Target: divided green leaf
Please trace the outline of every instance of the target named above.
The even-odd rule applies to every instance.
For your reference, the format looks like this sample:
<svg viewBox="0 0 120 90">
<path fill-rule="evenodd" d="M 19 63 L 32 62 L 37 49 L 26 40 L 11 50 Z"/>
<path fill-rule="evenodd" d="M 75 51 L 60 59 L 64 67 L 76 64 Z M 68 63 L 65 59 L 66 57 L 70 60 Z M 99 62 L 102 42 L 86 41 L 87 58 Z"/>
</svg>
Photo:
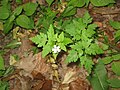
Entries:
<svg viewBox="0 0 120 90">
<path fill-rule="evenodd" d="M 84 56 L 80 57 L 80 62 L 82 63 L 80 63 L 83 67 L 83 64 L 86 70 L 87 70 L 88 74 L 90 74 L 93 66 L 94 64 L 91 58 L 92 57 L 87 56 Z"/>
<path fill-rule="evenodd" d="M 51 52 L 53 46 L 49 45 L 51 44 L 47 44 L 43 47 L 42 56 L 43 57 L 44 57 Z"/>
<path fill-rule="evenodd" d="M 120 62 L 113 62 L 112 65 L 112 69 L 115 74 L 119 76 L 120 76 Z"/>
<path fill-rule="evenodd" d="M 75 43 L 70 46 L 72 50 L 70 52 L 68 55 L 68 57 L 66 61 L 67 62 L 69 63 L 77 61 L 79 58 L 80 60 L 80 64 L 83 65 L 90 75 L 94 62 L 93 64 L 93 62 L 91 58 L 88 56 L 99 54 L 103 54 L 103 51 L 99 46 L 95 40 L 94 36 L 96 32 L 95 29 L 96 31 L 97 25 L 95 24 L 91 24 L 92 20 L 92 19 L 87 11 L 84 16 L 82 17 L 84 18 L 76 18 L 74 19 L 66 25 L 65 26 L 65 32 L 66 32 L 73 38 L 71 38 L 73 41 Z M 74 53 L 76 52 L 76 54 L 74 54 L 76 56 L 78 55 L 78 57 L 74 58 L 74 56 L 72 55 L 74 51 Z M 73 60 L 74 59 L 76 60 Z"/>
<path fill-rule="evenodd" d="M 0 79 L 0 90 L 9 90 L 9 83 L 5 81 L 1 81 Z"/>
<path fill-rule="evenodd" d="M 68 63 L 75 62 L 77 61 L 79 57 L 78 56 L 77 51 L 73 50 L 71 50 L 70 49 L 69 54 L 66 59 L 67 64 Z"/>
<path fill-rule="evenodd" d="M 40 35 L 36 35 L 35 37 L 30 38 L 31 41 L 38 45 L 37 47 L 41 47 L 45 45 L 47 40 L 47 38 L 46 34 L 42 33 Z"/>
<path fill-rule="evenodd" d="M 48 4 L 50 6 L 54 0 L 46 0 L 46 1 Z"/>
</svg>

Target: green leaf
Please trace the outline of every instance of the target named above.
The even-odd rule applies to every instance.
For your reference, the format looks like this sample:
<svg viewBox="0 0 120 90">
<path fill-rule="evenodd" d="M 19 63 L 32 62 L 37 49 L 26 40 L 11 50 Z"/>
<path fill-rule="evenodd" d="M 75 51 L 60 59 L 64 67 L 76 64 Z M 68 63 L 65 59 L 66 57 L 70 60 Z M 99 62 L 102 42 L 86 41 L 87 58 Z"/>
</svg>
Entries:
<svg viewBox="0 0 120 90">
<path fill-rule="evenodd" d="M 4 61 L 1 55 L 0 56 L 0 70 L 5 70 Z"/>
<path fill-rule="evenodd" d="M 41 33 L 41 34 L 34 37 L 30 38 L 31 41 L 38 45 L 38 47 L 41 47 L 45 45 L 47 41 L 47 36 L 43 33 Z"/>
<path fill-rule="evenodd" d="M 56 16 L 57 12 L 55 12 L 52 10 L 51 9 L 49 6 L 46 10 L 46 12 L 47 10 L 46 15 L 44 15 L 41 19 L 44 19 L 40 21 L 42 21 L 43 28 L 44 27 L 46 29 L 48 29 L 51 23 L 52 25 L 54 20 L 54 19 Z"/>
<path fill-rule="evenodd" d="M 63 43 L 65 44 L 63 45 L 67 45 L 73 42 L 72 41 L 70 38 L 69 38 L 64 38 Z"/>
<path fill-rule="evenodd" d="M 86 35 L 87 37 L 91 37 L 96 33 L 95 30 L 97 27 L 97 25 L 95 24 L 90 24 L 90 26 L 89 24 L 86 32 Z"/>
<path fill-rule="evenodd" d="M 0 81 L 0 90 L 9 90 L 9 83 L 5 81 Z"/>
<path fill-rule="evenodd" d="M 111 79 L 107 80 L 109 84 L 109 86 L 111 86 L 113 88 L 120 88 L 120 80 L 116 78 Z"/>
<path fill-rule="evenodd" d="M 95 72 L 94 70 L 95 74 L 90 78 L 90 80 L 93 90 L 108 90 L 107 76 L 107 72 L 103 63 L 101 62 L 103 61 L 99 61 L 97 65 L 96 64 Z"/>
<path fill-rule="evenodd" d="M 14 15 L 18 16 L 22 11 L 23 6 L 21 6 L 17 7 L 14 11 Z"/>
<path fill-rule="evenodd" d="M 5 77 L 13 73 L 14 71 L 14 67 L 13 66 L 9 66 L 7 69 L 7 71 L 6 69 L 3 75 Z"/>
<path fill-rule="evenodd" d="M 86 25 L 92 22 L 92 19 L 89 13 L 87 12 L 86 12 L 83 17 L 82 20 L 83 18 L 83 23 L 87 24 Z M 95 27 L 96 27 L 96 26 L 95 25 Z"/>
<path fill-rule="evenodd" d="M 109 45 L 102 43 L 101 47 L 103 50 L 107 50 L 109 47 Z"/>
<path fill-rule="evenodd" d="M 72 36 L 74 36 L 78 33 L 74 30 L 76 30 L 75 26 L 71 23 L 69 24 L 67 24 L 65 28 L 65 32 L 66 32 Z"/>
<path fill-rule="evenodd" d="M 26 15 L 29 16 L 31 16 L 35 11 L 38 5 L 39 4 L 35 3 L 29 2 L 30 3 L 26 3 L 23 7 L 24 10 Z"/>
<path fill-rule="evenodd" d="M 11 16 L 10 17 L 5 23 L 4 26 L 4 33 L 6 34 L 11 30 L 13 26 L 13 22 L 15 18 L 15 16 L 13 15 Z"/>
<path fill-rule="evenodd" d="M 69 35 L 70 33 L 70 36 L 73 36 L 73 39 L 80 40 L 81 36 L 80 38 L 81 34 L 80 32 L 81 30 L 82 25 L 80 24 L 81 23 L 75 20 L 74 20 L 72 21 L 71 22 L 71 23 L 66 25 L 65 28 L 65 33 L 66 31 Z M 81 27 L 79 27 L 80 25 Z"/>
<path fill-rule="evenodd" d="M 120 22 L 116 21 L 114 21 L 110 20 L 109 23 L 114 29 L 120 29 Z"/>
<path fill-rule="evenodd" d="M 57 42 L 63 42 L 64 38 L 64 33 L 62 32 L 58 37 Z"/>
<path fill-rule="evenodd" d="M 77 51 L 73 50 L 70 50 L 68 55 L 66 59 L 66 63 L 76 62 L 78 60 L 78 56 Z"/>
<path fill-rule="evenodd" d="M 120 39 L 120 30 L 118 30 L 117 32 L 116 30 L 114 37 L 115 37 L 115 41 L 118 42 Z"/>
<path fill-rule="evenodd" d="M 49 5 L 50 6 L 54 0 L 46 0 L 46 1 Z"/>
<path fill-rule="evenodd" d="M 95 43 L 94 43 L 89 46 L 91 47 L 86 48 L 85 53 L 86 51 L 86 53 L 91 55 L 92 53 L 92 55 L 101 54 L 103 53 L 103 50 Z"/>
<path fill-rule="evenodd" d="M 51 24 L 50 26 L 47 33 L 48 39 L 50 41 L 54 41 L 55 40 L 55 36 L 53 26 Z"/>
<path fill-rule="evenodd" d="M 9 9 L 6 7 L 2 6 L 1 8 L 0 6 L 0 19 L 7 19 L 9 16 Z"/>
<path fill-rule="evenodd" d="M 62 50 L 66 51 L 66 47 L 65 47 L 64 43 L 58 43 L 59 47 L 60 45 L 61 50 Z"/>
<path fill-rule="evenodd" d="M 113 62 L 112 65 L 112 69 L 115 74 L 119 76 L 120 76 L 120 62 Z"/>
<path fill-rule="evenodd" d="M 120 60 L 120 54 L 115 54 L 117 55 L 112 55 L 113 60 Z"/>
<path fill-rule="evenodd" d="M 5 71 L 4 70 L 0 70 L 0 77 L 3 76 L 4 76 Z"/>
<path fill-rule="evenodd" d="M 92 60 L 93 59 L 90 59 L 86 60 L 85 66 L 84 64 L 86 71 L 87 69 L 88 74 L 91 74 L 92 69 L 94 64 Z"/>
<path fill-rule="evenodd" d="M 22 0 L 17 0 L 15 1 L 19 4 L 22 4 Z"/>
<path fill-rule="evenodd" d="M 104 64 L 108 64 L 112 62 L 113 60 L 114 59 L 110 56 L 108 56 L 102 59 L 102 60 Z"/>
<path fill-rule="evenodd" d="M 4 31 L 3 30 L 3 22 L 0 22 L 0 30 Z"/>
<path fill-rule="evenodd" d="M 14 40 L 9 43 L 10 44 L 5 45 L 4 49 L 5 48 L 11 48 L 12 49 L 17 47 L 21 45 L 21 41 L 20 43 L 18 40 Z"/>
<path fill-rule="evenodd" d="M 43 47 L 42 56 L 43 58 L 48 54 L 51 52 L 52 48 L 51 49 L 52 46 L 48 44 L 47 44 Z"/>
<path fill-rule="evenodd" d="M 95 6 L 105 6 L 111 3 L 115 3 L 115 1 L 113 0 L 90 0 L 91 3 Z"/>
<path fill-rule="evenodd" d="M 70 0 L 71 1 L 67 4 L 70 6 L 79 7 L 81 7 L 85 5 L 85 0 Z"/>
<path fill-rule="evenodd" d="M 91 58 L 92 57 L 89 57 L 85 55 L 81 57 L 80 58 L 80 63 L 83 67 L 84 64 L 86 71 L 87 69 L 88 74 L 90 74 L 93 66 L 94 64 Z"/>
<path fill-rule="evenodd" d="M 93 49 L 91 48 L 87 48 L 91 45 L 92 39 L 87 39 L 89 38 L 86 39 L 86 36 L 81 38 L 86 40 L 81 40 L 83 41 L 81 43 L 83 47 L 87 50 L 88 49 Z"/>
<path fill-rule="evenodd" d="M 1 4 L 4 6 L 8 5 L 9 1 L 10 0 L 1 0 Z"/>
<path fill-rule="evenodd" d="M 77 50 L 78 51 L 82 49 L 83 49 L 83 47 L 81 43 L 82 42 L 79 42 L 75 43 L 75 45 L 71 45 L 71 48 Z"/>
<path fill-rule="evenodd" d="M 17 24 L 22 27 L 28 29 L 34 29 L 34 26 L 29 18 L 25 15 L 21 15 L 17 17 L 19 18 L 16 19 Z"/>
<path fill-rule="evenodd" d="M 75 14 L 77 9 L 75 7 L 71 6 L 69 6 L 69 8 L 68 6 L 62 14 L 63 17 L 66 17 L 71 16 Z"/>
<path fill-rule="evenodd" d="M 85 0 L 85 4 L 87 5 L 84 6 L 88 7 L 90 0 Z"/>
</svg>

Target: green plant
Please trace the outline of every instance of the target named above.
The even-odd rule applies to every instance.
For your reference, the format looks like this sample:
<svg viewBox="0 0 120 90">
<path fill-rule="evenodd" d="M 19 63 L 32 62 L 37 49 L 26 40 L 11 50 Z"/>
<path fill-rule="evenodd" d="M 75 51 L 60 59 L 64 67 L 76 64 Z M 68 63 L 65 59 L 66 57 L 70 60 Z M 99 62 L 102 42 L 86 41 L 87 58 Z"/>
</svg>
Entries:
<svg viewBox="0 0 120 90">
<path fill-rule="evenodd" d="M 56 5 L 56 0 L 46 0 L 47 4 L 48 5 L 38 5 L 41 3 L 34 3 L 30 2 L 22 5 L 21 6 L 22 0 L 16 0 L 16 2 L 20 5 L 12 11 L 11 8 L 10 4 L 10 0 L 1 0 L 0 7 L 0 21 L 3 25 L 3 33 L 8 34 L 14 27 L 18 26 L 22 28 L 29 29 L 36 29 L 40 30 L 40 33 L 34 37 L 30 38 L 34 43 L 38 45 L 38 47 L 42 48 L 42 57 L 44 57 L 48 55 L 53 58 L 52 59 L 56 60 L 56 58 L 60 51 L 63 50 L 64 52 L 68 52 L 68 55 L 65 61 L 66 63 L 77 62 L 87 70 L 88 74 L 91 74 L 91 71 L 93 71 L 93 75 L 89 78 L 93 87 L 94 90 L 106 90 L 108 89 L 108 85 L 111 87 L 115 88 L 119 88 L 120 86 L 120 85 L 114 82 L 119 82 L 120 84 L 120 80 L 116 78 L 114 79 L 109 79 L 106 75 L 107 73 L 105 68 L 105 64 L 113 63 L 112 64 L 112 69 L 115 74 L 119 76 L 120 75 L 119 64 L 118 60 L 120 60 L 120 55 L 117 51 L 113 52 L 112 49 L 108 56 L 106 54 L 106 57 L 99 60 L 98 64 L 93 67 L 94 65 L 93 60 L 94 56 L 98 55 L 99 54 L 103 54 L 103 50 L 108 50 L 110 46 L 106 44 L 102 44 L 102 49 L 99 47 L 97 39 L 97 25 L 92 23 L 92 19 L 89 14 L 88 12 L 81 18 L 75 18 L 74 15 L 76 14 L 77 8 L 86 6 L 87 7 L 90 3 L 95 6 L 107 6 L 107 5 L 115 3 L 115 1 L 113 0 L 67 0 L 66 2 L 62 2 L 62 0 L 58 0 Z M 4 77 L 8 75 L 8 74 L 14 70 L 10 66 L 7 70 L 4 66 L 4 61 L 1 55 L 0 56 L 0 76 Z M 115 21 L 110 21 L 110 24 L 116 31 L 114 36 L 116 43 L 120 40 L 120 23 Z M 17 46 L 15 45 L 20 45 L 21 43 L 15 40 L 15 42 L 13 42 L 5 46 L 5 48 L 13 48 Z M 8 83 L 4 82 L 5 81 L 0 81 L 0 90 L 4 90 L 8 88 Z M 53 9 L 54 4 L 55 4 L 57 8 Z M 36 19 L 37 17 L 37 22 L 35 21 Z M 115 53 L 114 55 L 111 53 Z M 55 60 L 54 63 L 56 62 Z"/>
<path fill-rule="evenodd" d="M 49 8 L 51 7 L 54 2 L 54 0 L 46 0 L 46 1 L 48 4 L 48 6 L 41 6 L 40 4 L 40 7 L 37 3 L 33 3 L 31 2 L 21 5 L 20 5 L 13 11 L 11 11 L 10 0 L 3 0 L 1 1 L 0 14 L 0 19 L 2 23 L 3 21 L 4 27 L 4 33 L 7 34 L 10 32 L 14 25 L 15 26 L 17 25 L 23 28 L 30 29 L 35 29 L 39 27 L 39 26 L 43 26 L 43 29 L 48 29 L 50 24 L 53 24 L 55 19 L 56 20 L 62 19 L 62 17 L 66 17 L 75 15 L 76 12 L 78 7 L 88 6 L 89 2 L 90 2 L 95 6 L 105 6 L 110 4 L 111 3 L 115 3 L 115 1 L 113 0 L 98 0 L 100 1 L 92 0 L 77 0 L 79 1 L 74 0 L 70 0 L 64 3 L 61 1 L 58 2 L 57 10 L 55 10 L 55 12 Z M 36 9 L 39 9 L 40 18 L 36 24 L 34 24 L 34 17 L 37 13 Z M 16 0 L 16 1 L 18 4 L 21 3 L 21 0 Z M 59 6 L 64 7 L 63 10 L 61 8 L 59 11 Z M 57 17 L 57 14 L 60 14 L 60 17 Z"/>
<path fill-rule="evenodd" d="M 66 51 L 66 47 L 71 47 L 71 50 L 70 50 L 68 55 L 66 59 L 66 61 L 67 63 L 76 62 L 79 60 L 80 60 L 80 65 L 85 66 L 85 68 L 88 72 L 89 74 L 91 73 L 92 65 L 94 64 L 92 60 L 92 56 L 96 55 L 97 54 L 102 54 L 103 52 L 101 48 L 99 47 L 95 38 L 96 31 L 97 25 L 95 24 L 90 24 L 92 23 L 92 19 L 88 13 L 88 12 L 82 17 L 84 18 L 76 18 L 71 21 L 65 21 L 61 27 L 64 25 L 64 29 L 63 27 L 64 32 L 63 32 L 58 35 L 58 33 L 54 34 L 54 30 L 52 25 L 51 24 L 47 32 L 47 34 L 41 33 L 39 33 L 41 34 L 34 37 L 30 39 L 39 46 L 37 47 L 43 47 L 42 56 L 44 57 L 48 54 L 52 52 L 52 49 L 54 45 L 60 46 L 60 49 Z M 64 34 L 64 33 L 69 35 L 66 38 Z M 69 22 L 65 25 L 66 22 Z"/>
<path fill-rule="evenodd" d="M 70 42 L 71 44 L 72 40 L 68 38 L 64 37 L 64 33 L 63 32 L 58 35 L 57 32 L 55 35 L 53 27 L 51 24 L 48 30 L 47 34 L 41 33 L 39 33 L 41 34 L 34 37 L 30 38 L 34 43 L 38 45 L 38 47 L 43 47 L 42 55 L 44 58 L 47 54 L 52 53 L 52 49 L 56 48 L 56 50 L 58 45 L 62 51 L 63 50 L 66 51 L 66 47 Z M 57 53 L 57 52 L 53 50 L 53 53 Z M 54 46 L 55 45 L 57 46 Z"/>
<path fill-rule="evenodd" d="M 9 83 L 5 81 L 0 81 L 0 90 L 9 90 Z"/>
<path fill-rule="evenodd" d="M 94 69 L 94 73 L 90 78 L 89 76 L 89 81 L 90 81 L 93 88 L 93 90 L 108 90 L 108 84 L 107 79 L 108 79 L 107 75 L 107 71 L 105 67 L 105 66 L 101 60 L 99 60 L 99 61 L 95 68 Z"/>
<path fill-rule="evenodd" d="M 3 60 L 2 55 L 0 55 L 0 77 L 5 77 L 9 75 L 9 74 L 13 72 L 13 67 L 11 67 L 5 68 L 4 63 L 4 58 Z M 0 90 L 9 90 L 9 85 L 8 81 L 0 80 Z"/>
<path fill-rule="evenodd" d="M 99 47 L 97 43 L 95 33 L 96 35 L 96 30 L 97 26 L 96 24 L 92 24 L 92 19 L 88 13 L 88 12 L 82 17 L 84 18 L 78 18 L 73 20 L 68 24 L 65 26 L 65 31 L 67 34 L 68 32 L 70 36 L 71 36 L 74 43 L 71 46 L 70 44 L 71 50 L 70 49 L 69 54 L 66 60 L 66 62 L 71 63 L 71 62 L 75 62 L 79 60 L 80 60 L 80 65 L 85 66 L 85 68 L 88 72 L 90 75 L 92 66 L 94 64 L 92 60 L 92 56 L 93 56 L 97 54 L 102 54 L 103 52 L 103 50 Z"/>
<path fill-rule="evenodd" d="M 99 1 L 93 0 L 70 0 L 68 4 L 69 5 L 71 5 L 75 7 L 81 7 L 85 5 L 85 3 L 87 7 L 89 3 L 90 2 L 95 6 L 105 6 L 111 3 L 115 3 L 115 1 L 113 0 L 97 0 Z"/>
<path fill-rule="evenodd" d="M 115 38 L 115 42 L 118 42 L 120 39 L 120 22 L 116 21 L 114 21 L 110 20 L 109 22 L 112 27 L 116 30 L 114 37 Z"/>
<path fill-rule="evenodd" d="M 104 49 L 107 53 L 104 55 L 107 55 L 103 58 L 99 59 L 99 61 L 101 61 L 102 66 L 98 68 L 97 64 L 96 67 L 94 71 L 95 72 L 92 76 L 92 77 L 89 78 L 92 86 L 94 90 L 109 90 L 107 89 L 108 87 L 108 86 L 112 88 L 120 88 L 120 83 L 119 85 L 120 81 L 118 77 L 117 79 L 117 76 L 120 76 L 120 69 L 119 71 L 120 66 L 119 66 L 120 64 L 119 59 L 120 61 L 120 57 L 119 48 L 117 48 L 116 43 L 118 43 L 120 39 L 120 33 L 119 35 L 120 27 L 120 23 L 118 21 L 114 21 L 110 20 L 109 22 L 110 24 L 115 30 L 114 38 L 115 40 L 114 39 L 115 43 L 113 44 L 109 43 L 109 42 L 105 37 L 105 42 L 102 42 L 105 44 L 102 44 Z M 111 69 L 116 76 L 116 78 L 111 78 L 113 79 L 109 78 L 109 80 L 107 76 L 106 78 L 106 72 L 105 65 L 106 65 L 110 64 L 111 62 Z M 96 73 L 100 73 L 99 72 L 101 73 L 100 77 L 99 74 Z M 99 80 L 99 83 L 95 83 L 93 82 L 98 82 Z M 104 70 L 102 69 L 104 66 Z"/>
</svg>

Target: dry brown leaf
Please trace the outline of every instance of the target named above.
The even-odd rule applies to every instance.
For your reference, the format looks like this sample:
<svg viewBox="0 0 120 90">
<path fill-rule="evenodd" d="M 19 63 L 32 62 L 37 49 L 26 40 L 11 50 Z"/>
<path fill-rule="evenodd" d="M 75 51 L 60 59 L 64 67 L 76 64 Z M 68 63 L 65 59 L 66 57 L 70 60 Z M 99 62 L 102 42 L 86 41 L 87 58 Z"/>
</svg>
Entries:
<svg viewBox="0 0 120 90">
<path fill-rule="evenodd" d="M 46 80 L 41 89 L 39 90 L 52 90 L 52 80 Z"/>
<path fill-rule="evenodd" d="M 32 85 L 31 89 L 34 90 L 52 90 L 52 81 L 50 80 L 46 80 L 44 76 L 40 73 L 38 73 L 34 76 L 34 80 L 31 81 L 31 85 Z"/>
<path fill-rule="evenodd" d="M 27 72 L 30 73 L 32 72 L 36 65 L 34 64 L 33 63 L 33 62 L 35 59 L 31 53 L 28 57 L 24 58 L 16 63 L 17 64 L 13 65 L 17 67 L 17 69 L 22 69 Z"/>
<path fill-rule="evenodd" d="M 68 84 L 76 79 L 76 77 L 74 77 L 76 74 L 75 70 L 74 72 L 73 69 L 71 69 L 68 71 L 67 72 L 64 77 L 64 79 L 62 83 L 63 84 Z"/>
<path fill-rule="evenodd" d="M 90 86 L 89 85 L 86 81 L 81 79 L 82 78 L 79 78 L 74 81 L 70 83 L 69 90 L 90 90 Z"/>
<path fill-rule="evenodd" d="M 32 74 L 30 73 L 35 72 L 40 73 L 44 75 L 48 70 L 49 72 L 49 67 L 45 62 L 45 60 L 41 58 L 41 53 L 39 53 L 33 56 L 32 52 L 29 56 L 22 59 L 13 65 L 16 66 L 17 69 L 21 69 L 24 70 L 20 73 L 23 73 L 21 74 L 25 76 L 29 76 L 32 77 L 28 74 Z"/>
<path fill-rule="evenodd" d="M 38 72 L 44 75 L 47 71 L 49 71 L 50 68 L 48 64 L 47 65 L 45 59 L 42 58 L 41 53 L 39 53 L 35 55 L 35 59 L 34 64 L 36 64 L 36 67 L 35 65 L 34 71 Z"/>
<path fill-rule="evenodd" d="M 46 4 L 45 0 L 37 0 L 40 5 L 45 5 Z"/>
<path fill-rule="evenodd" d="M 67 69 L 62 71 L 66 71 L 66 75 L 65 73 L 64 78 L 60 86 L 59 85 L 59 90 L 70 90 L 70 88 L 74 88 L 74 87 L 76 88 L 78 87 L 75 87 L 76 84 L 72 86 L 70 86 L 71 83 L 74 84 L 73 82 L 77 80 L 79 78 L 84 81 L 85 80 L 86 82 L 86 72 L 84 68 L 80 68 L 76 66 L 72 65 L 71 67 L 67 67 Z M 81 89 L 73 89 L 74 90 L 83 90 Z M 72 89 L 71 89 L 71 90 L 72 90 Z"/>
<path fill-rule="evenodd" d="M 10 80 L 10 90 L 30 90 L 30 86 L 26 80 L 25 79 L 25 78 L 20 76 L 16 74 L 16 75 L 13 76 L 13 79 Z"/>
</svg>

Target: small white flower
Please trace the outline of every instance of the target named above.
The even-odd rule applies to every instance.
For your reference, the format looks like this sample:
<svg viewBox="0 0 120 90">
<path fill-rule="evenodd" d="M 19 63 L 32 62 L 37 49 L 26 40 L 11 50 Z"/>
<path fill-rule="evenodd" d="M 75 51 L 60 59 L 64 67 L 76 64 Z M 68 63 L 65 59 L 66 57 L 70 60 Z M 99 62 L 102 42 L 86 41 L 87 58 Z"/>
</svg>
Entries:
<svg viewBox="0 0 120 90">
<path fill-rule="evenodd" d="M 52 48 L 53 53 L 57 53 L 61 51 L 60 48 L 60 46 L 53 45 L 55 46 Z"/>
</svg>

